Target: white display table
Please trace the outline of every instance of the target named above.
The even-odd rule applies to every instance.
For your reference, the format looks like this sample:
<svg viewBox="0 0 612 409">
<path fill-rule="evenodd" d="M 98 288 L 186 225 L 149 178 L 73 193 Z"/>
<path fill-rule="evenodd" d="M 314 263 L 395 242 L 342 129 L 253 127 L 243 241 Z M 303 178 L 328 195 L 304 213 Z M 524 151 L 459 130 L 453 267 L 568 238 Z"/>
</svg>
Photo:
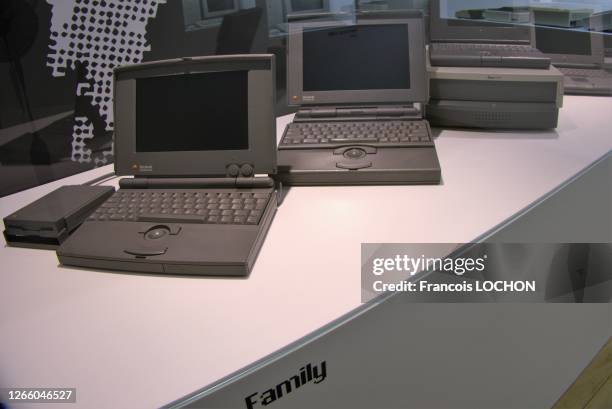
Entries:
<svg viewBox="0 0 612 409">
<path fill-rule="evenodd" d="M 243 279 L 143 275 L 59 267 L 54 251 L 0 247 L 0 386 L 31 387 L 77 387 L 77 407 L 159 407 L 232 373 L 310 333 L 360 305 L 360 244 L 364 242 L 470 242 L 516 214 L 609 152 L 612 147 L 610 128 L 612 98 L 566 96 L 556 131 L 538 132 L 487 132 L 456 130 L 434 130 L 444 182 L 437 186 L 291 187 L 275 218 L 250 277 Z M 107 166 L 0 199 L 1 218 L 61 185 L 81 183 L 113 170 Z M 277 119 L 279 139 L 291 115 Z"/>
</svg>

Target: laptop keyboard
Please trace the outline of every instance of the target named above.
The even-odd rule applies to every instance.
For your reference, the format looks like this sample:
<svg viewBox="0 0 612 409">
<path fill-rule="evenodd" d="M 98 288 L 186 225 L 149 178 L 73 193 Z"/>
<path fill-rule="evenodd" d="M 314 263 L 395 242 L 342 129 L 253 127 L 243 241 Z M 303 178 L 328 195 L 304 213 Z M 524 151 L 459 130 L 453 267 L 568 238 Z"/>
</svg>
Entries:
<svg viewBox="0 0 612 409">
<path fill-rule="evenodd" d="M 578 77 L 601 78 L 612 78 L 612 74 L 609 73 L 603 70 L 597 69 L 588 69 L 566 68 L 561 67 L 557 68 L 566 76 L 573 77 Z"/>
<path fill-rule="evenodd" d="M 170 223 L 236 224 L 243 225 L 257 225 L 271 197 L 271 193 L 247 192 L 242 193 L 219 190 L 204 190 L 200 189 L 186 190 L 134 189 L 118 190 L 86 220 L 91 221 L 128 221 Z"/>
<path fill-rule="evenodd" d="M 377 147 L 409 147 L 430 146 L 434 145 L 425 121 L 352 121 L 350 122 L 294 122 L 288 125 L 279 148 L 284 149 L 329 148 L 360 144 Z"/>
<path fill-rule="evenodd" d="M 450 54 L 456 54 L 460 55 L 469 52 L 475 52 L 482 55 L 520 56 L 527 56 L 531 55 L 536 56 L 541 56 L 542 54 L 539 50 L 529 45 L 505 44 L 484 44 L 462 43 L 431 43 L 432 50 L 443 52 Z"/>
</svg>

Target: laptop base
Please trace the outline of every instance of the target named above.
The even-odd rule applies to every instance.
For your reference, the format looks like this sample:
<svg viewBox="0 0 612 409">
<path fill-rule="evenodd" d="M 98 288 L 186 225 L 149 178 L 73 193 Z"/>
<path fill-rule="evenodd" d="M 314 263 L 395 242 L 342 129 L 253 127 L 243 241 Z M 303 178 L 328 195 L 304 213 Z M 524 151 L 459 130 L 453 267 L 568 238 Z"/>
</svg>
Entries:
<svg viewBox="0 0 612 409">
<path fill-rule="evenodd" d="M 430 99 L 425 111 L 425 116 L 432 126 L 463 127 L 489 129 L 508 129 L 525 130 L 549 129 L 557 127 L 558 113 L 563 104 L 563 76 L 553 65 L 546 70 L 497 68 L 435 67 L 427 65 L 430 81 Z"/>
<path fill-rule="evenodd" d="M 578 86 L 575 84 L 572 83 L 565 85 L 564 92 L 565 95 L 572 95 L 595 96 L 612 96 L 612 86 L 609 88 L 603 88 L 591 86 Z"/>
<path fill-rule="evenodd" d="M 612 75 L 605 77 L 591 77 L 587 75 L 583 76 L 576 76 L 564 75 L 564 94 L 569 95 L 604 96 L 608 96 L 612 95 Z M 601 70 L 602 73 L 607 71 Z M 584 70 L 587 72 L 591 70 Z"/>
<path fill-rule="evenodd" d="M 431 100 L 426 108 L 427 117 L 432 126 L 445 127 L 463 127 L 489 129 L 508 129 L 519 130 L 552 129 L 557 127 L 559 109 L 555 103 L 505 102 L 491 102 L 448 100 Z"/>
<path fill-rule="evenodd" d="M 430 62 L 432 66 L 451 67 L 486 67 L 509 68 L 544 69 L 548 69 L 551 63 L 551 59 L 534 48 L 509 44 L 449 43 L 432 43 L 430 46 Z M 524 52 L 513 50 L 513 47 L 522 47 Z M 479 48 L 463 49 L 470 46 L 478 47 Z"/>
<path fill-rule="evenodd" d="M 278 155 L 278 173 L 275 177 L 286 186 L 330 185 L 391 185 L 414 184 L 439 184 L 441 179 L 441 171 L 435 147 L 409 148 L 376 148 L 360 145 L 343 147 L 345 152 L 357 150 L 361 151 L 363 155 L 353 155 L 335 154 L 333 149 L 279 150 Z M 349 158 L 345 156 L 360 156 L 355 158 Z"/>
<path fill-rule="evenodd" d="M 84 223 L 78 231 L 61 245 L 57 252 L 60 263 L 64 265 L 89 268 L 176 275 L 235 276 L 248 276 L 268 231 L 277 208 L 277 194 L 273 192 L 258 225 L 242 225 L 144 222 L 121 222 L 105 221 Z M 157 239 L 146 238 L 143 233 L 159 227 L 169 230 L 169 234 Z"/>
</svg>

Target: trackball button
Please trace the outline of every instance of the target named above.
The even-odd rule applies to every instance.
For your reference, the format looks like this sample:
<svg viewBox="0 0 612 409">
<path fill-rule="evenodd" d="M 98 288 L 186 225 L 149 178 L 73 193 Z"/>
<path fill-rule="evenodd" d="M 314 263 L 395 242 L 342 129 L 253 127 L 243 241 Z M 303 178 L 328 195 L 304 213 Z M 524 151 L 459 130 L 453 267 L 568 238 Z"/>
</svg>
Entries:
<svg viewBox="0 0 612 409">
<path fill-rule="evenodd" d="M 344 157 L 348 158 L 349 159 L 359 159 L 365 156 L 366 156 L 366 152 L 364 150 L 357 148 L 351 148 L 344 152 Z"/>
<path fill-rule="evenodd" d="M 170 229 L 168 227 L 164 226 L 155 226 L 147 231 L 145 234 L 145 238 L 149 240 L 156 240 L 164 237 L 170 233 Z"/>
</svg>

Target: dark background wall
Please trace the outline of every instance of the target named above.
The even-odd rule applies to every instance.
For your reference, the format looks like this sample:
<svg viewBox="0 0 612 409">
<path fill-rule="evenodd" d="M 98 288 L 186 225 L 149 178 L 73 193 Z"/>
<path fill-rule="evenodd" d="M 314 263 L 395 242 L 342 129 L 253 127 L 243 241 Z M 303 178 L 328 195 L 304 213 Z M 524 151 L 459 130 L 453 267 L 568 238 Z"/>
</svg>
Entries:
<svg viewBox="0 0 612 409">
<path fill-rule="evenodd" d="M 120 65 L 187 56 L 239 53 L 274 53 L 277 58 L 277 116 L 295 111 L 286 104 L 286 14 L 292 11 L 290 0 L 1 0 L 0 5 L 0 197 L 8 194 L 112 162 L 113 158 L 112 68 Z M 313 10 L 323 5 L 324 10 L 316 11 L 352 12 L 356 9 L 371 9 L 426 8 L 427 0 L 301 0 L 296 3 Z M 227 8 L 211 15 L 209 8 Z"/>
<path fill-rule="evenodd" d="M 187 0 L 48 0 L 1 0 L 0 5 L 0 196 L 8 194 L 81 171 L 112 162 L 112 83 L 109 72 L 118 65 L 178 57 L 219 54 L 276 52 L 284 64 L 284 39 L 282 35 L 275 38 L 269 46 L 266 0 L 234 1 L 235 9 L 214 18 L 198 17 L 202 24 L 195 26 L 186 24 L 183 5 Z M 284 101 L 279 100 L 279 114 L 289 112 Z"/>
<path fill-rule="evenodd" d="M 293 2 L 314 11 L 351 12 L 358 10 L 421 9 L 427 13 L 429 0 L 0 0 L 0 196 L 113 162 L 112 69 L 120 65 L 187 56 L 239 53 L 272 53 L 276 55 L 277 73 L 277 95 L 276 114 L 281 115 L 295 111 L 286 102 L 286 21 Z M 207 7 L 217 8 L 211 15 Z"/>
</svg>

